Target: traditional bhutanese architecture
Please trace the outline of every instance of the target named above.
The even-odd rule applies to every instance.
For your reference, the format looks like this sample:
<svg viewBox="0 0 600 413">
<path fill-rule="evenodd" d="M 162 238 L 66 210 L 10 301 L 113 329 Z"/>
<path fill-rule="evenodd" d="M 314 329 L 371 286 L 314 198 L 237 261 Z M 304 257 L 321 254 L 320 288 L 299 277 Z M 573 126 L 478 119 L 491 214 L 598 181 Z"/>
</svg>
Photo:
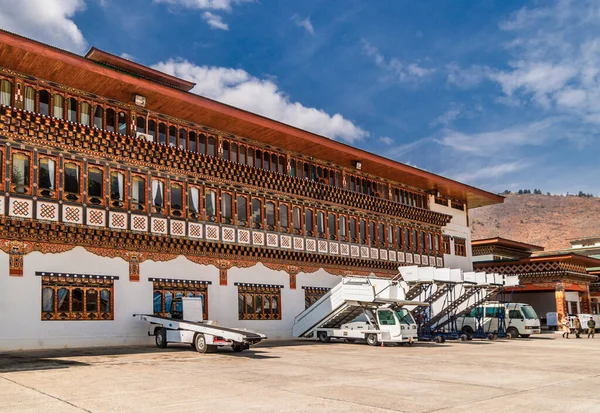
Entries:
<svg viewBox="0 0 600 413">
<path fill-rule="evenodd" d="M 512 291 L 511 301 L 531 304 L 543 320 L 548 312 L 557 312 L 559 321 L 564 314 L 600 314 L 600 308 L 597 301 L 592 301 L 590 294 L 590 288 L 597 279 L 597 272 L 593 270 L 600 265 L 600 259 L 586 256 L 578 253 L 573 250 L 561 251 L 544 251 L 543 247 L 500 238 L 472 240 L 474 270 L 504 274 L 518 275 L 522 285 Z"/>
<path fill-rule="evenodd" d="M 290 336 L 294 317 L 346 274 L 393 276 L 400 265 L 452 266 L 471 270 L 470 233 L 467 222 L 467 209 L 502 202 L 501 197 L 191 93 L 194 84 L 92 48 L 85 58 L 0 30 L 0 171 L 4 190 L 0 199 L 0 314 L 0 349 L 133 344 L 148 342 L 145 326 L 133 319 L 132 313 L 167 313 L 176 296 L 203 296 L 206 315 L 224 325 L 247 327 L 273 338 Z"/>
</svg>

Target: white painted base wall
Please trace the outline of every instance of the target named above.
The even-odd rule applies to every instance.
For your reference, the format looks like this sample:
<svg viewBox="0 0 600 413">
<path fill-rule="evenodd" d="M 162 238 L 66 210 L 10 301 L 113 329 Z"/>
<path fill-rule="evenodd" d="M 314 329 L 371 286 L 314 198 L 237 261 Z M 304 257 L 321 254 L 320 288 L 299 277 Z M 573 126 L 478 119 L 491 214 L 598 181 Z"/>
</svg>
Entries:
<svg viewBox="0 0 600 413">
<path fill-rule="evenodd" d="M 0 251 L 0 351 L 18 350 L 153 344 L 153 337 L 147 337 L 147 324 L 131 316 L 136 313 L 153 313 L 153 285 L 147 278 L 161 278 L 212 281 L 208 288 L 209 318 L 225 326 L 246 328 L 266 334 L 269 339 L 291 338 L 291 331 L 295 316 L 305 309 L 303 286 L 320 287 L 332 287 L 341 280 L 338 276 L 331 275 L 322 270 L 309 274 L 299 273 L 296 280 L 297 288 L 293 290 L 289 288 L 289 275 L 282 271 L 274 271 L 260 264 L 244 269 L 235 268 L 228 270 L 228 286 L 219 286 L 219 272 L 216 267 L 196 264 L 181 256 L 174 260 L 165 262 L 146 261 L 140 264 L 140 282 L 129 282 L 129 264 L 120 258 L 99 257 L 80 247 L 58 254 L 45 254 L 34 252 L 24 256 L 24 277 L 12 277 L 8 276 L 9 258 L 6 253 Z M 114 321 L 41 321 L 41 277 L 35 275 L 36 272 L 55 272 L 118 276 L 114 283 Z M 238 320 L 238 298 L 235 282 L 282 285 L 281 302 L 282 320 L 248 321 Z"/>
</svg>

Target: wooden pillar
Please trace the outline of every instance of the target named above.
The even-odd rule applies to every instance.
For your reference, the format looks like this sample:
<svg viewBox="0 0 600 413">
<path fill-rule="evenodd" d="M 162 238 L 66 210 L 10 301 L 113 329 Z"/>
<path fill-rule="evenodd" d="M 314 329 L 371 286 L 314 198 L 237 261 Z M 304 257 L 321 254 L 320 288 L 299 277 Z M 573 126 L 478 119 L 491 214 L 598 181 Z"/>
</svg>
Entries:
<svg viewBox="0 0 600 413">
<path fill-rule="evenodd" d="M 563 283 L 557 281 L 555 291 L 556 309 L 558 322 L 560 323 L 564 317 L 568 314 L 567 304 L 565 298 L 565 292 Z"/>
<path fill-rule="evenodd" d="M 591 314 L 592 312 L 591 304 L 591 300 L 589 288 L 589 284 L 587 285 L 586 286 L 586 291 L 581 294 L 581 310 L 583 314 Z"/>
</svg>

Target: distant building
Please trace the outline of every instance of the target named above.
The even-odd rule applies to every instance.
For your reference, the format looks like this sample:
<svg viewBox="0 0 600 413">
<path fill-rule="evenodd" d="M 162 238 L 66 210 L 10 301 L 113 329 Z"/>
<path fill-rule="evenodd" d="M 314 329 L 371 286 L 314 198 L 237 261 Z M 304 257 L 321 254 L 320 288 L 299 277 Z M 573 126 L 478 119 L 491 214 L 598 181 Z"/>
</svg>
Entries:
<svg viewBox="0 0 600 413">
<path fill-rule="evenodd" d="M 474 270 L 513 275 L 519 275 L 522 285 L 510 292 L 511 301 L 526 303 L 532 305 L 540 317 L 545 318 L 547 312 L 557 312 L 559 321 L 564 314 L 600 314 L 600 304 L 594 295 L 594 283 L 597 281 L 600 267 L 600 259 L 585 255 L 576 250 L 554 251 L 544 251 L 543 247 L 500 238 L 472 240 Z"/>
</svg>

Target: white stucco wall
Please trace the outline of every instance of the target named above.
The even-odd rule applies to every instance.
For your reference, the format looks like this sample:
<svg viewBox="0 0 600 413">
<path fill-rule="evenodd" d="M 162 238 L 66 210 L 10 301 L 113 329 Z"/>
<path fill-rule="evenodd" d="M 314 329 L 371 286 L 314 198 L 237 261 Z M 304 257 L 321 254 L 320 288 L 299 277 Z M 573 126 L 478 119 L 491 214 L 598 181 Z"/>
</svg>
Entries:
<svg viewBox="0 0 600 413">
<path fill-rule="evenodd" d="M 451 220 L 442 230 L 443 234 L 453 237 L 466 238 L 466 257 L 456 256 L 454 252 L 454 244 L 452 239 L 451 244 L 451 254 L 444 254 L 444 266 L 447 268 L 460 268 L 466 271 L 472 271 L 473 267 L 472 260 L 471 233 L 470 229 L 468 225 L 467 212 L 458 210 L 447 206 L 436 204 L 433 196 L 430 196 L 429 203 L 432 211 L 446 214 L 452 216 Z"/>
<path fill-rule="evenodd" d="M 153 338 L 147 336 L 147 324 L 133 317 L 135 313 L 153 313 L 153 286 L 148 278 L 161 278 L 206 281 L 213 282 L 208 287 L 209 318 L 225 326 L 246 328 L 266 334 L 269 339 L 290 338 L 294 319 L 297 314 L 304 310 L 304 286 L 319 287 L 331 287 L 339 283 L 340 277 L 329 274 L 322 270 L 309 274 L 301 273 L 297 275 L 297 289 L 290 289 L 289 275 L 282 271 L 271 270 L 260 263 L 250 268 L 233 268 L 228 271 L 228 286 L 219 286 L 219 271 L 216 267 L 196 264 L 182 256 L 172 261 L 161 262 L 145 261 L 140 264 L 140 282 L 129 282 L 129 264 L 122 259 L 101 257 L 91 254 L 80 246 L 70 251 L 57 254 L 30 253 L 24 257 L 24 277 L 12 277 L 8 275 L 9 261 L 7 253 L 0 252 L 0 351 L 31 349 L 152 344 Z M 114 320 L 80 321 L 41 321 L 41 277 L 35 275 L 37 271 L 116 276 L 120 278 L 114 281 Z M 238 320 L 238 306 L 236 282 L 249 283 L 283 285 L 281 292 L 282 320 Z"/>
</svg>

